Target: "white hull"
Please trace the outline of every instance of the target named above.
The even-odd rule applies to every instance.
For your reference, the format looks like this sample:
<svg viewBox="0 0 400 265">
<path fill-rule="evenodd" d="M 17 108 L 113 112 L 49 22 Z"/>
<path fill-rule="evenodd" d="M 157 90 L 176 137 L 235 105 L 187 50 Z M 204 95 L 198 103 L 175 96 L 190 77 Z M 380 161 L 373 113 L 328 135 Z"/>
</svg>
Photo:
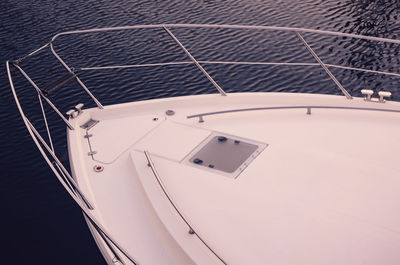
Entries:
<svg viewBox="0 0 400 265">
<path fill-rule="evenodd" d="M 90 151 L 85 129 L 69 130 L 69 149 L 73 171 L 79 185 L 95 208 L 92 212 L 140 264 L 220 264 L 224 262 L 231 264 L 327 264 L 333 261 L 337 264 L 377 264 L 384 259 L 384 264 L 397 264 L 400 244 L 400 211 L 398 197 L 400 184 L 396 172 L 400 171 L 397 160 L 400 154 L 400 142 L 396 140 L 400 132 L 399 113 L 349 109 L 311 109 L 311 115 L 304 109 L 261 110 L 205 116 L 202 123 L 186 116 L 200 113 L 261 107 L 284 106 L 323 106 L 400 109 L 400 104 L 389 102 L 383 105 L 358 99 L 349 101 L 340 96 L 264 93 L 244 93 L 223 97 L 215 95 L 163 99 L 110 106 L 103 110 L 89 109 L 70 122 L 77 128 L 91 118 L 100 122 L 89 130 Z M 231 178 L 216 171 L 212 172 L 183 163 L 186 156 L 213 131 L 266 143 L 268 147 L 236 178 Z M 148 165 L 144 151 L 148 151 L 162 181 L 160 185 Z M 99 173 L 93 170 L 94 165 L 102 165 L 105 169 Z M 165 110 L 174 110 L 175 115 L 167 116 Z M 174 203 L 169 201 L 162 188 L 163 186 Z M 191 235 L 185 220 L 196 233 Z M 87 154 L 91 151 L 97 151 L 92 157 Z"/>
</svg>

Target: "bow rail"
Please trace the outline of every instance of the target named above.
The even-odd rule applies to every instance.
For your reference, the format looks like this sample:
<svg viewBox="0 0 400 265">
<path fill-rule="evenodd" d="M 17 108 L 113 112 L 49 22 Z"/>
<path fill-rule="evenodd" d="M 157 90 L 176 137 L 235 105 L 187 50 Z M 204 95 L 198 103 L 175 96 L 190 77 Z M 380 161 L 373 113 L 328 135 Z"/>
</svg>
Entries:
<svg viewBox="0 0 400 265">
<path fill-rule="evenodd" d="M 55 153 L 50 131 L 42 101 L 44 100 L 66 125 L 69 130 L 75 129 L 69 121 L 46 95 L 74 79 L 90 97 L 99 109 L 103 109 L 103 105 L 83 82 L 73 68 L 67 64 L 56 51 L 54 44 L 55 40 L 61 36 L 76 34 L 82 34 L 112 31 L 119 31 L 137 29 L 159 29 L 164 31 L 186 54 L 190 61 L 172 62 L 148 64 L 135 64 L 100 66 L 90 66 L 77 68 L 78 71 L 99 71 L 107 69 L 119 69 L 141 67 L 147 67 L 190 64 L 194 64 L 213 85 L 221 96 L 228 96 L 223 89 L 203 67 L 202 64 L 249 65 L 278 65 L 301 66 L 321 66 L 347 99 L 353 99 L 350 94 L 329 70 L 329 68 L 335 68 L 395 76 L 400 78 L 400 73 L 370 70 L 339 65 L 327 64 L 322 61 L 301 34 L 306 33 L 312 33 L 368 40 L 372 41 L 399 44 L 400 40 L 321 30 L 289 27 L 265 26 L 225 25 L 193 24 L 157 24 L 153 25 L 140 25 L 69 31 L 56 34 L 50 41 L 39 48 L 22 57 L 15 60 L 7 60 L 6 66 L 11 89 L 18 109 L 28 131 L 40 152 L 53 172 L 67 191 L 84 213 L 85 217 L 92 225 L 119 262 L 123 264 L 122 260 L 117 253 L 121 254 L 133 264 L 137 264 L 136 260 L 115 240 L 97 220 L 91 212 L 95 208 L 79 188 L 70 174 Z M 292 32 L 297 35 L 300 40 L 315 59 L 316 63 L 268 62 L 224 61 L 198 61 L 171 31 L 175 28 L 243 29 Z M 67 71 L 66 75 L 45 89 L 39 87 L 23 69 L 19 63 L 47 48 Z M 47 133 L 47 143 L 25 114 L 21 106 L 13 81 L 11 67 L 20 72 L 23 76 L 37 92 L 44 122 Z M 199 118 L 200 123 L 204 116 L 220 114 L 231 112 L 273 109 L 274 108 L 258 108 L 254 109 L 229 110 L 217 112 L 204 113 L 188 116 L 187 118 Z M 288 106 L 280 108 L 307 108 L 307 112 L 312 108 L 338 108 L 326 106 Z M 157 174 L 148 153 L 145 154 L 150 164 L 157 178 Z M 389 111 L 383 109 L 379 111 Z"/>
</svg>

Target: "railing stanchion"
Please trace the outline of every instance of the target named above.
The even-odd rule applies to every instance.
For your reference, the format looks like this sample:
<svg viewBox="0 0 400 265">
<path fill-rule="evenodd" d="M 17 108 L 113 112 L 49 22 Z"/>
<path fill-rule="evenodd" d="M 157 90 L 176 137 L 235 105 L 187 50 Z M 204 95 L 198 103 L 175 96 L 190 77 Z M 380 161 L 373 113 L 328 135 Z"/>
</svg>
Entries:
<svg viewBox="0 0 400 265">
<path fill-rule="evenodd" d="M 47 155 L 43 149 L 36 136 L 32 129 L 34 128 L 29 121 L 25 115 L 23 111 L 17 96 L 12 78 L 9 64 L 10 62 L 6 60 L 6 67 L 9 80 L 12 92 L 18 109 L 26 127 L 32 139 L 50 168 L 58 179 L 65 189 L 80 208 L 84 214 L 95 226 L 98 231 L 102 232 L 105 237 L 128 259 L 134 264 L 138 264 L 138 263 L 118 242 L 114 239 L 94 216 L 89 210 L 88 208 L 84 206 L 82 199 L 77 196 L 72 190 L 68 189 L 67 184 L 63 181 L 59 173 L 54 166 L 54 165 L 49 159 Z"/>
<path fill-rule="evenodd" d="M 50 148 L 28 119 L 25 116 L 25 119 L 30 128 L 34 134 L 39 140 L 48 152 L 52 158 L 53 158 L 56 165 L 62 169 L 60 171 L 63 173 L 61 174 L 65 174 L 68 180 L 68 182 L 72 184 L 73 189 L 72 191 L 77 193 L 85 203 L 89 209 L 94 209 L 90 202 L 88 201 L 78 187 L 74 179 L 73 179 L 55 154 L 53 150 L 50 149 Z"/>
<path fill-rule="evenodd" d="M 352 97 L 347 91 L 336 78 L 322 61 L 314 51 L 305 40 L 301 35 L 300 33 L 296 31 L 296 33 L 297 35 L 312 55 L 318 62 L 325 71 L 338 87 L 346 97 L 348 99 L 352 99 Z"/>
<path fill-rule="evenodd" d="M 45 100 L 53 109 L 61 118 L 66 124 L 67 125 L 69 129 L 74 130 L 74 128 L 69 122 L 51 101 L 47 98 L 36 84 L 25 72 L 19 65 L 13 64 L 23 75 L 36 90 L 41 96 L 41 97 L 45 99 Z"/>
<path fill-rule="evenodd" d="M 76 78 L 77 81 L 85 91 L 92 99 L 98 107 L 98 108 L 102 109 L 104 108 L 103 106 L 84 84 L 77 75 Z M 51 51 L 53 54 L 62 65 L 71 73 L 73 72 L 72 70 L 62 59 L 56 52 L 53 45 L 53 41 L 51 42 L 50 43 L 50 47 Z"/>
<path fill-rule="evenodd" d="M 226 93 L 216 82 L 208 73 L 200 64 L 191 54 L 176 37 L 167 27 L 163 26 L 163 28 L 170 36 L 184 51 L 187 55 L 199 69 L 208 79 L 215 87 L 219 92 L 222 96 L 226 96 Z"/>
</svg>

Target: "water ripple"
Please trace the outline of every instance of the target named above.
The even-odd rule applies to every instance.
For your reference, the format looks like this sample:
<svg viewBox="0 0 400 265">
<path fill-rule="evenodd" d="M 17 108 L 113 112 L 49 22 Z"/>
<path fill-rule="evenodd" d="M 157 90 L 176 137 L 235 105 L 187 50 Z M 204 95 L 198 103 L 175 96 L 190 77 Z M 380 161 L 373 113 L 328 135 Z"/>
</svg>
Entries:
<svg viewBox="0 0 400 265">
<path fill-rule="evenodd" d="M 400 38 L 399 1 L 395 0 L 366 1 L 362 0 L 248 1 L 132 1 L 119 0 L 111 1 L 54 0 L 44 1 L 22 0 L 17 1 L 3 0 L 0 4 L 0 48 L 2 60 L 17 58 L 48 42 L 55 33 L 76 29 L 143 24 L 178 23 L 199 23 L 288 26 L 321 29 L 393 38 Z M 3 171 L 0 194 L 7 230 L 3 236 L 8 245 L 7 253 L 18 253 L 22 248 L 24 255 L 18 255 L 19 264 L 52 264 L 54 259 L 59 264 L 99 264 L 104 263 L 87 230 L 80 213 L 66 195 L 38 153 L 26 131 L 13 101 L 5 74 L 4 63 L 1 63 L 0 118 L 6 126 L 1 126 L 0 139 L 2 148 L 0 164 Z M 129 64 L 180 61 L 188 60 L 185 54 L 162 29 L 146 31 L 142 30 L 63 37 L 56 41 L 56 49 L 70 65 L 76 68 L 117 64 Z M 215 89 L 194 65 L 176 65 L 162 67 L 93 71 L 81 71 L 78 75 L 104 104 L 194 94 L 216 93 Z M 251 61 L 316 62 L 293 33 L 240 30 L 171 29 L 198 60 Z M 272 91 L 341 94 L 337 88 L 319 66 L 256 66 L 203 64 L 221 86 L 228 92 L 249 91 Z M 305 38 L 326 63 L 337 64 L 376 70 L 396 71 L 400 68 L 399 45 L 385 44 L 362 40 L 354 40 L 338 37 L 303 34 Z M 393 93 L 393 99 L 400 100 L 399 78 L 339 69 L 331 69 L 333 73 L 353 95 L 359 95 L 360 89 L 389 90 Z M 49 52 L 43 52 L 21 64 L 37 84 L 42 87 L 56 79 L 66 71 L 54 60 Z M 45 133 L 36 94 L 26 81 L 19 78 L 16 83 L 21 101 L 30 118 L 41 132 Z M 79 101 L 94 107 L 89 97 L 85 95 L 75 82 L 58 89 L 51 99 L 64 112 Z M 57 152 L 65 147 L 65 127 L 53 112 L 49 112 L 48 116 L 57 146 Z M 14 255 L 6 255 L 5 259 Z"/>
</svg>

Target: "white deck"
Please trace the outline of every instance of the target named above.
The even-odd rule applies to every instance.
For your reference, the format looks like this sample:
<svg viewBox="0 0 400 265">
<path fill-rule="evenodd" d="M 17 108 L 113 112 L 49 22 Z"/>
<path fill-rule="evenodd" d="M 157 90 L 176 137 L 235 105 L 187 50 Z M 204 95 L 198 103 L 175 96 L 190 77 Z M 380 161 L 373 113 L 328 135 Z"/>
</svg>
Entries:
<svg viewBox="0 0 400 265">
<path fill-rule="evenodd" d="M 263 110 L 231 113 L 204 117 L 205 123 L 199 123 L 197 119 L 186 119 L 188 115 L 222 110 L 276 106 L 315 105 L 400 109 L 400 104 L 391 102 L 381 103 L 366 102 L 361 99 L 347 100 L 341 96 L 264 93 L 242 93 L 224 97 L 217 95 L 183 97 L 109 106 L 103 110 L 91 109 L 71 121 L 77 130 L 69 131 L 69 149 L 74 175 L 83 191 L 94 206 L 93 213 L 126 250 L 141 264 L 221 264 L 220 260 L 210 251 L 209 247 L 228 264 L 310 265 L 325 264 L 357 265 L 372 264 L 398 265 L 400 258 L 400 162 L 400 113 L 354 110 L 312 109 L 312 115 L 307 115 L 305 109 Z M 268 144 L 267 148 L 235 179 L 183 163 L 186 156 L 213 132 L 220 132 Z M 165 188 L 180 212 L 198 235 L 189 235 L 187 226 L 165 195 L 147 163 L 144 151 L 149 152 Z M 91 146 L 96 153 L 92 161 L 87 139 L 83 137 L 86 131 L 78 127 L 90 118 L 101 121 L 89 130 Z M 105 169 L 101 173 L 94 172 L 93 165 L 103 165 Z M 172 116 L 164 115 L 169 108 L 177 113 Z"/>
</svg>

